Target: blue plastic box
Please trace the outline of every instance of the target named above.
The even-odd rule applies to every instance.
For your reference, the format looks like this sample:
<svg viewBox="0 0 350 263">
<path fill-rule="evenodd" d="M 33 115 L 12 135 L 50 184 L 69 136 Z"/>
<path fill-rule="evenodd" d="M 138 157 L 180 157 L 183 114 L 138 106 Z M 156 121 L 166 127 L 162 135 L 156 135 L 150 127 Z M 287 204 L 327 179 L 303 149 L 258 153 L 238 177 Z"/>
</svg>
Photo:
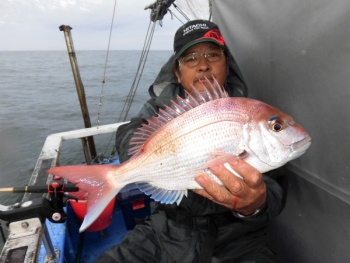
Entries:
<svg viewBox="0 0 350 263">
<path fill-rule="evenodd" d="M 125 222 L 126 228 L 131 231 L 135 226 L 138 220 L 142 220 L 151 215 L 151 214 L 157 205 L 157 202 L 156 202 L 148 196 L 146 195 L 137 188 L 135 184 L 129 184 L 121 190 L 118 194 L 117 201 L 122 210 Z"/>
</svg>

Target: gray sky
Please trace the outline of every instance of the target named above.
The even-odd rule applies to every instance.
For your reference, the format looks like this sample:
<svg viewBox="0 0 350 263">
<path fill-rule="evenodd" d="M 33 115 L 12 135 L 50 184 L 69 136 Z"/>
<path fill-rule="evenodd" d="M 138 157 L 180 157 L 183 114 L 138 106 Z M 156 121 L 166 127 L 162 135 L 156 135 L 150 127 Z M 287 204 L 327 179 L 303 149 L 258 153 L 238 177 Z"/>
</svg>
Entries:
<svg viewBox="0 0 350 263">
<path fill-rule="evenodd" d="M 107 50 L 110 29 L 115 1 L 113 0 L 0 0 L 0 51 L 21 50 L 66 50 L 65 40 L 63 34 L 58 28 L 61 24 L 69 25 L 73 28 L 72 34 L 75 50 Z M 117 0 L 112 37 L 112 41 L 110 47 L 111 50 L 125 49 L 136 50 L 142 50 L 149 23 L 149 11 L 144 9 L 145 6 L 155 1 L 153 0 Z M 174 33 L 181 24 L 179 20 L 171 17 L 168 13 L 163 21 L 162 27 L 157 24 L 151 49 L 156 50 L 172 50 L 172 45 Z M 183 21 L 186 20 L 175 10 L 175 14 Z"/>
</svg>

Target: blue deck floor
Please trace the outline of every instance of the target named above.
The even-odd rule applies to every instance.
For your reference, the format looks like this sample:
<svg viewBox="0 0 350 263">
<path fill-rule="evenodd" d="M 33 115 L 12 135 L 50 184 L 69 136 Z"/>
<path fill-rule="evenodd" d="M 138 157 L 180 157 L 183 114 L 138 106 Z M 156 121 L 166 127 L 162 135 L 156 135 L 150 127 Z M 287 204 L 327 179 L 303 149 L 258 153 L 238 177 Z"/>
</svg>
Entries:
<svg viewBox="0 0 350 263">
<path fill-rule="evenodd" d="M 60 263 L 76 263 L 74 262 L 90 263 L 111 246 L 119 243 L 129 230 L 126 229 L 123 214 L 121 209 L 117 204 L 113 213 L 111 225 L 102 231 L 92 232 L 85 232 L 79 235 L 79 230 L 80 224 L 76 218 L 69 205 L 67 207 L 67 221 L 63 224 L 55 224 L 48 222 L 46 223 L 54 248 L 59 250 L 61 253 L 55 262 Z M 38 262 L 45 262 L 46 251 L 43 245 L 42 245 L 39 256 Z"/>
<path fill-rule="evenodd" d="M 128 230 L 126 229 L 122 211 L 120 207 L 116 206 L 116 208 L 113 213 L 111 225 L 102 231 L 92 232 L 85 231 L 82 235 L 78 232 L 80 225 L 76 220 L 67 220 L 67 232 L 71 238 L 71 245 L 67 244 L 65 249 L 66 251 L 65 253 L 67 262 L 71 262 L 67 260 L 69 259 L 76 259 L 72 262 L 81 262 L 88 263 L 93 261 L 97 257 L 110 247 L 114 245 L 119 243 L 126 234 Z M 80 244 L 81 248 L 81 252 L 80 261 L 77 261 L 79 254 L 79 245 L 76 244 Z"/>
</svg>

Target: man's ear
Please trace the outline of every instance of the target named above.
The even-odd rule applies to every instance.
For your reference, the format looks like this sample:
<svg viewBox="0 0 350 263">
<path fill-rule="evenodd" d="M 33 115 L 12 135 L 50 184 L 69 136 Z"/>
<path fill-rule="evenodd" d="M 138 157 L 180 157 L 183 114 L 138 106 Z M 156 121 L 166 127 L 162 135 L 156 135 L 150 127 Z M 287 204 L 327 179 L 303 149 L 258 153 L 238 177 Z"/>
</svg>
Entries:
<svg viewBox="0 0 350 263">
<path fill-rule="evenodd" d="M 179 70 L 175 69 L 174 68 L 174 73 L 176 76 L 179 84 L 180 82 L 181 84 L 181 73 L 177 71 Z"/>
</svg>

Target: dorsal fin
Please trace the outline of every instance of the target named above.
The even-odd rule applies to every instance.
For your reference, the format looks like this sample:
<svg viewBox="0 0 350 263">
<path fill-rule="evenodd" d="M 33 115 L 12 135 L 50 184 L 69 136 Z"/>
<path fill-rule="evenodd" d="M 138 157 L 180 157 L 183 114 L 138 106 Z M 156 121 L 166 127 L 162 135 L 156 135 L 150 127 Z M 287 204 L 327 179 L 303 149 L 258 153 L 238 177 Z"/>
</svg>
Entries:
<svg viewBox="0 0 350 263">
<path fill-rule="evenodd" d="M 158 116 L 154 116 L 149 119 L 147 124 L 143 124 L 134 134 L 130 141 L 131 148 L 129 148 L 128 155 L 134 155 L 139 152 L 139 151 L 150 136 L 160 128 L 175 118 L 196 107 L 209 101 L 212 101 L 217 99 L 229 97 L 225 90 L 221 87 L 213 76 L 214 81 L 213 85 L 205 76 L 205 80 L 202 84 L 204 88 L 202 92 L 198 91 L 193 85 L 191 93 L 188 93 L 185 89 L 186 95 L 186 100 L 178 96 L 176 102 L 171 100 L 171 105 L 159 110 Z"/>
</svg>

